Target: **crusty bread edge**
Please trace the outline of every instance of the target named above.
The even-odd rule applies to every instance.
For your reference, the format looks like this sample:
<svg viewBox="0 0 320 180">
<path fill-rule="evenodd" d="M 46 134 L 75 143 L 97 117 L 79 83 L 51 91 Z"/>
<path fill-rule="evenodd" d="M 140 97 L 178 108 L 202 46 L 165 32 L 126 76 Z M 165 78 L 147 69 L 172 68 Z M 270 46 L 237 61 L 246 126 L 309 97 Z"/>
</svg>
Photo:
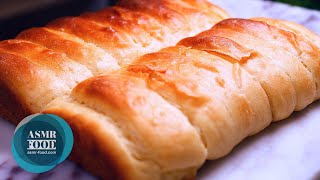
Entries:
<svg viewBox="0 0 320 180">
<path fill-rule="evenodd" d="M 10 89 L 5 83 L 0 81 L 0 117 L 3 118 L 8 121 L 15 124 L 16 125 L 24 118 L 29 115 L 32 114 L 31 110 L 27 109 L 22 103 L 21 105 L 21 100 L 19 100 L 18 96 L 13 93 Z"/>
<path fill-rule="evenodd" d="M 0 81 L 0 117 L 7 121 L 8 121 L 16 125 L 24 118 L 33 113 L 22 105 L 17 95 L 16 96 L 5 83 Z M 84 168 L 96 175 L 100 175 L 100 177 L 104 177 L 105 179 L 108 175 L 110 178 L 110 169 L 103 169 L 95 168 L 95 166 L 92 166 L 92 162 L 88 163 L 84 163 L 87 161 L 86 158 L 82 158 L 83 156 L 87 156 L 86 152 L 85 152 L 81 150 L 85 150 L 85 148 L 81 147 L 74 147 L 70 156 L 69 155 L 69 159 L 77 163 L 85 166 Z M 76 136 L 80 134 L 76 131 L 72 131 L 74 132 Z M 95 156 L 101 157 L 101 154 L 99 155 L 96 154 Z M 81 132 L 80 135 L 81 137 Z"/>
<path fill-rule="evenodd" d="M 97 137 L 95 132 L 91 132 L 96 125 L 96 123 L 86 124 L 90 126 L 85 128 L 81 128 L 83 122 L 89 121 L 84 117 L 63 111 L 59 108 L 54 108 L 55 113 L 53 114 L 57 114 L 61 116 L 68 117 L 67 119 L 73 119 L 76 121 L 69 121 L 68 123 L 73 131 L 73 135 L 75 139 L 72 151 L 69 157 L 69 159 L 77 164 L 79 164 L 85 169 L 93 174 L 106 180 L 119 179 L 126 179 L 117 167 L 114 160 L 112 157 L 108 157 L 109 153 L 103 153 L 98 141 L 100 137 Z M 80 140 L 86 137 L 86 140 Z M 51 113 L 49 111 L 45 113 Z"/>
<path fill-rule="evenodd" d="M 8 121 L 16 125 L 24 118 L 31 114 L 32 114 L 32 112 L 24 107 L 20 102 L 18 97 L 2 82 L 0 80 L 0 117 L 7 121 Z M 85 152 L 86 148 L 83 148 L 80 144 L 80 147 L 73 147 L 72 153 L 70 154 L 69 159 L 77 163 L 77 164 L 81 164 L 86 169 L 94 174 L 104 178 L 105 179 L 109 179 L 110 175 L 110 169 L 106 169 L 96 168 L 96 166 L 100 163 L 88 162 L 88 158 L 83 158 L 83 156 L 88 156 L 87 152 Z M 80 133 L 76 131 L 73 131 L 75 136 L 82 136 L 83 133 Z M 96 154 L 93 156 L 97 156 L 101 161 L 101 154 Z M 95 164 L 97 165 L 92 165 Z"/>
</svg>

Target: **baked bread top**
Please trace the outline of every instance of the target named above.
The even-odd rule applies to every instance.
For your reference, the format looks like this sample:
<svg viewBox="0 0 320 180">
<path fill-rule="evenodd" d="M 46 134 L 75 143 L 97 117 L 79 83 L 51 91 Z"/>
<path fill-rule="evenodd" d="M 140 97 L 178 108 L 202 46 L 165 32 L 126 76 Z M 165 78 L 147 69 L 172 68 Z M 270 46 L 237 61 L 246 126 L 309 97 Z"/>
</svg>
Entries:
<svg viewBox="0 0 320 180">
<path fill-rule="evenodd" d="M 21 119 L 28 114 L 40 112 L 42 108 L 55 98 L 61 96 L 69 94 L 72 88 L 85 79 L 113 71 L 129 64 L 136 58 L 146 53 L 156 51 L 168 46 L 174 45 L 183 38 L 194 35 L 211 27 L 216 23 L 229 16 L 225 11 L 205 0 L 159 0 L 155 1 L 143 0 L 131 0 L 127 1 L 121 1 L 115 6 L 106 8 L 96 12 L 85 13 L 77 17 L 66 17 L 55 20 L 42 27 L 30 29 L 22 32 L 14 39 L 0 42 L 0 83 L 2 87 L 1 92 L 11 92 L 10 101 L 3 105 L 4 109 L 1 113 L 5 118 L 16 119 Z M 12 113 L 10 113 L 12 106 L 20 107 L 17 114 L 22 114 L 17 117 Z"/>
</svg>

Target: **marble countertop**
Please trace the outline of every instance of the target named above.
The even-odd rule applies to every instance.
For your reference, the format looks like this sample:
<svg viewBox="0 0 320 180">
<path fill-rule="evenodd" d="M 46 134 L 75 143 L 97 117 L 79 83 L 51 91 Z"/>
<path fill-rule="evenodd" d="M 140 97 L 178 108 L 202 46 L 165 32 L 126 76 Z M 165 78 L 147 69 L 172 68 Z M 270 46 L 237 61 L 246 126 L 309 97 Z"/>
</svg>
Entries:
<svg viewBox="0 0 320 180">
<path fill-rule="evenodd" d="M 235 148 L 229 155 L 224 158 L 214 161 L 207 162 L 200 171 L 197 179 L 204 180 L 252 180 L 271 180 L 285 180 L 320 179 L 320 102 L 318 101 L 311 105 L 302 112 L 296 113 L 286 120 L 281 122 L 275 123 L 257 135 L 248 138 Z M 232 16 L 245 18 L 254 17 L 271 17 L 289 20 L 302 24 L 320 34 L 320 13 L 316 11 L 286 5 L 272 2 L 255 0 L 211 0 L 211 1 L 227 10 Z M 17 166 L 11 154 L 11 141 L 14 130 L 14 126 L 0 119 L 0 180 L 15 180 L 70 179 L 95 179 L 95 178 L 73 163 L 69 161 L 64 162 L 51 171 L 41 174 L 34 174 L 28 173 Z"/>
</svg>

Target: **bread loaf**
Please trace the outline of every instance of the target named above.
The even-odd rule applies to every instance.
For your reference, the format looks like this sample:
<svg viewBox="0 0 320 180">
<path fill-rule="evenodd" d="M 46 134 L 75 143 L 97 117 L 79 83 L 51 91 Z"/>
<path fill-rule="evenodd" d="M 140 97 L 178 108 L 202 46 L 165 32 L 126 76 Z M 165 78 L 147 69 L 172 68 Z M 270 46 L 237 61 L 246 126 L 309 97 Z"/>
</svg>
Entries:
<svg viewBox="0 0 320 180">
<path fill-rule="evenodd" d="M 181 40 L 176 46 L 165 48 L 158 52 L 147 54 L 139 58 L 130 65 L 108 74 L 91 78 L 82 82 L 74 88 L 70 96 L 55 99 L 45 108 L 44 113 L 57 114 L 68 121 L 75 133 L 75 145 L 72 158 L 103 179 L 193 179 L 197 170 L 207 160 L 217 159 L 226 155 L 242 140 L 248 136 L 256 134 L 265 128 L 273 121 L 283 120 L 295 111 L 301 110 L 319 98 L 319 48 L 307 38 L 313 36 L 307 30 L 299 31 L 295 26 L 283 28 L 282 21 L 267 19 L 252 20 L 244 19 L 228 19 L 219 23 L 209 30 L 192 37 Z"/>
<path fill-rule="evenodd" d="M 268 126 L 271 122 L 285 119 L 295 111 L 299 111 L 320 97 L 320 50 L 320 37 L 302 26 L 294 23 L 266 18 L 242 19 L 225 19 L 229 17 L 223 10 L 203 0 L 161 0 L 157 1 L 137 0 L 122 0 L 116 6 L 93 13 L 86 13 L 76 17 L 67 17 L 56 20 L 43 27 L 29 29 L 19 34 L 16 39 L 0 42 L 0 115 L 16 124 L 28 114 L 41 112 L 59 115 L 66 120 L 73 130 L 75 140 L 71 158 L 102 179 L 162 180 L 195 179 L 197 171 L 206 160 L 213 160 L 224 156 L 246 137 L 256 134 Z"/>
<path fill-rule="evenodd" d="M 15 39 L 0 42 L 0 84 L 1 104 L 0 116 L 17 123 L 27 115 L 39 112 L 46 105 L 57 97 L 70 94 L 72 88 L 80 82 L 88 78 L 113 71 L 132 62 L 135 58 L 148 52 L 152 52 L 176 43 L 183 38 L 193 35 L 208 29 L 221 20 L 229 17 L 227 13 L 218 7 L 204 0 L 159 0 L 155 1 L 141 0 L 123 0 L 113 7 L 108 7 L 97 12 L 84 13 L 78 17 L 68 17 L 57 19 L 43 27 L 33 28 L 20 33 Z"/>
</svg>

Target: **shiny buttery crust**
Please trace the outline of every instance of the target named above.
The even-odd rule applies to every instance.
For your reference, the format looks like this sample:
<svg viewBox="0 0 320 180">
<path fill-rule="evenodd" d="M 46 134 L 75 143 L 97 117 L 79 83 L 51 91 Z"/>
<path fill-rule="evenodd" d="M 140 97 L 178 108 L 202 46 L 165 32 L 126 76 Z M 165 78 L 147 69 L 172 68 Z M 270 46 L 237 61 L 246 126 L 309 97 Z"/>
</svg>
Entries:
<svg viewBox="0 0 320 180">
<path fill-rule="evenodd" d="M 78 17 L 66 17 L 55 20 L 42 27 L 25 30 L 14 39 L 0 42 L 0 92 L 10 91 L 11 96 L 2 96 L 0 103 L 0 116 L 7 118 L 13 122 L 18 122 L 21 118 L 33 113 L 37 113 L 46 105 L 57 97 L 70 94 L 72 88 L 85 79 L 113 71 L 128 64 L 138 57 L 146 53 L 156 51 L 168 46 L 174 45 L 180 40 L 185 37 L 191 36 L 208 29 L 221 20 L 230 17 L 227 13 L 218 7 L 209 3 L 205 0 L 180 0 L 176 1 L 166 0 L 149 1 L 145 0 L 131 0 L 127 1 L 120 1 L 117 6 L 105 8 L 97 12 L 84 13 Z"/>
<path fill-rule="evenodd" d="M 195 172 L 207 160 L 217 159 L 226 155 L 241 141 L 248 136 L 256 134 L 268 126 L 271 122 L 285 119 L 295 111 L 301 110 L 311 103 L 319 98 L 319 82 L 320 52 L 318 47 L 308 40 L 308 31 L 294 32 L 296 28 L 285 29 L 276 20 L 268 19 L 262 21 L 243 19 L 227 19 L 217 24 L 211 29 L 192 37 L 183 39 L 175 46 L 162 49 L 158 52 L 147 54 L 138 58 L 130 65 L 106 75 L 94 77 L 82 82 L 73 89 L 71 95 L 55 99 L 45 108 L 44 113 L 50 113 L 60 115 L 69 122 L 80 140 L 76 140 L 73 156 L 79 163 L 104 179 L 187 179 L 194 178 Z M 107 142 L 101 147 L 100 142 L 115 140 L 113 145 Z M 109 173 L 104 169 L 113 169 Z M 86 143 L 97 143 L 97 145 L 88 144 Z"/>
<path fill-rule="evenodd" d="M 319 48 L 302 36 L 293 33 L 268 24 L 266 22 L 241 19 L 229 19 L 219 23 L 209 30 L 201 33 L 191 40 L 192 41 L 197 41 L 195 48 L 204 50 L 214 54 L 219 54 L 238 61 L 249 71 L 256 74 L 256 78 L 264 78 L 263 82 L 270 84 L 270 88 L 276 88 L 281 90 L 265 90 L 269 93 L 282 93 L 278 95 L 268 95 L 272 105 L 274 119 L 280 120 L 289 116 L 293 110 L 300 110 L 319 98 L 320 63 L 319 59 L 320 53 Z M 219 45 L 218 48 L 205 45 L 211 38 L 220 39 L 229 43 L 214 43 Z M 252 52 L 251 56 L 235 57 L 239 51 Z M 192 48 L 194 47 L 190 42 L 191 39 L 183 40 L 179 43 Z M 275 73 L 279 77 L 270 82 L 271 73 Z M 281 80 L 278 86 L 272 85 L 270 83 L 274 83 Z M 250 59 L 261 59 L 262 62 Z M 236 53 L 230 52 L 231 48 Z M 264 69 L 258 70 L 259 66 Z M 231 46 L 228 48 L 223 46 Z"/>
</svg>

